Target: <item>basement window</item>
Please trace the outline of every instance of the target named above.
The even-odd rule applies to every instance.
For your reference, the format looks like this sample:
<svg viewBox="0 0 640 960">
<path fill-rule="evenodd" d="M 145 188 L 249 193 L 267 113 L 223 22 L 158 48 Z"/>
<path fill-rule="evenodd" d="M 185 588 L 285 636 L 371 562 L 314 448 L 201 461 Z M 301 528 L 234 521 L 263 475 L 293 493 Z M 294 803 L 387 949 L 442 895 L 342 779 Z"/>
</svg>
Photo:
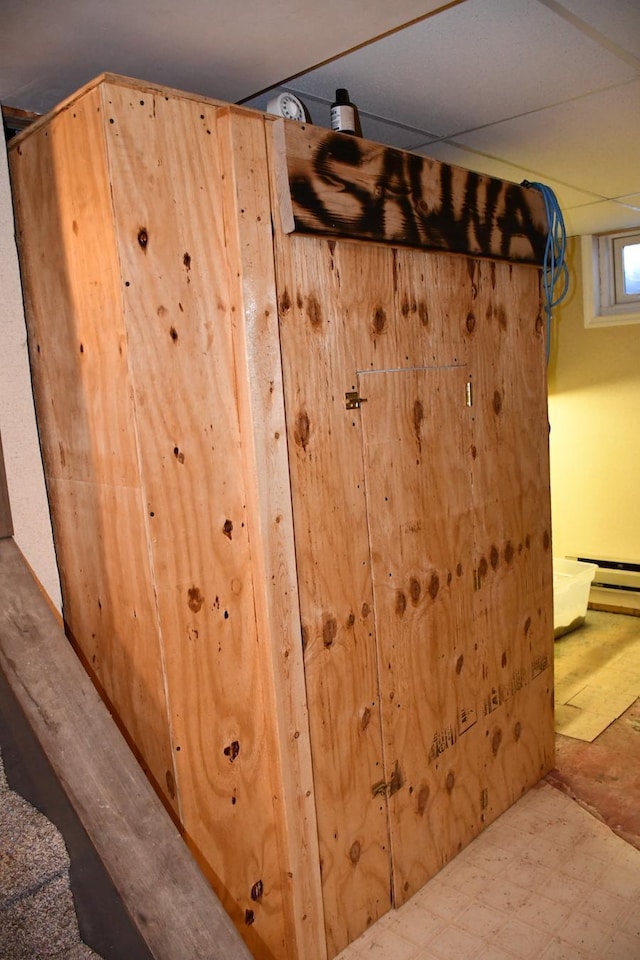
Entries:
<svg viewBox="0 0 640 960">
<path fill-rule="evenodd" d="M 591 327 L 640 323 L 640 228 L 623 232 L 582 237 L 582 279 L 584 302 L 584 317 L 585 327 Z"/>
</svg>

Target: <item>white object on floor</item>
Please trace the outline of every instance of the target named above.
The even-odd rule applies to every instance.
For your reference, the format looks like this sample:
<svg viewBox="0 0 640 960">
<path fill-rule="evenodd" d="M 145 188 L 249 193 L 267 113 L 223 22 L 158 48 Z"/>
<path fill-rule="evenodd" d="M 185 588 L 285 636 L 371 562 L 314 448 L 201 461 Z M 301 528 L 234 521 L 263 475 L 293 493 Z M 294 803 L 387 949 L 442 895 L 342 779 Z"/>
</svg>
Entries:
<svg viewBox="0 0 640 960">
<path fill-rule="evenodd" d="M 553 564 L 554 634 L 556 638 L 572 630 L 584 622 L 587 610 L 590 588 L 597 569 L 597 565 L 580 561 L 553 557 Z"/>
</svg>

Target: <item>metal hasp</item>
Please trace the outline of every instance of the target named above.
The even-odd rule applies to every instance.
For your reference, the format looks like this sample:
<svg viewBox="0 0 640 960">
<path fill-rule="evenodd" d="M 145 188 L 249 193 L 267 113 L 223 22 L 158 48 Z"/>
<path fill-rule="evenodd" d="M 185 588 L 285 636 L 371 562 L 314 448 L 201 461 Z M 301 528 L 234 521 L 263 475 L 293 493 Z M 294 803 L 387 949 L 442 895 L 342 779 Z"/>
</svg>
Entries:
<svg viewBox="0 0 640 960">
<path fill-rule="evenodd" d="M 345 392 L 346 408 L 348 410 L 359 409 L 362 403 L 367 402 L 367 398 L 360 397 L 358 391 Z"/>
</svg>

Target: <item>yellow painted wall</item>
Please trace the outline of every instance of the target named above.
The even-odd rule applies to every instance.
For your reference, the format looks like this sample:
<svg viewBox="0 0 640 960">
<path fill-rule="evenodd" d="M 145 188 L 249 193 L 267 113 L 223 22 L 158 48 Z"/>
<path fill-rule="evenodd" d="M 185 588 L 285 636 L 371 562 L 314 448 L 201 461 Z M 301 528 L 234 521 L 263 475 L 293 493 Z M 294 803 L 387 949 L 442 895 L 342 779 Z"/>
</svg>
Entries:
<svg viewBox="0 0 640 960">
<path fill-rule="evenodd" d="M 567 246 L 571 276 L 571 296 L 555 312 L 549 371 L 549 398 L 553 549 L 556 556 L 575 555 L 619 558 L 640 562 L 640 324 L 603 328 L 585 329 L 582 303 L 580 245 L 578 238 L 572 238 Z"/>
</svg>

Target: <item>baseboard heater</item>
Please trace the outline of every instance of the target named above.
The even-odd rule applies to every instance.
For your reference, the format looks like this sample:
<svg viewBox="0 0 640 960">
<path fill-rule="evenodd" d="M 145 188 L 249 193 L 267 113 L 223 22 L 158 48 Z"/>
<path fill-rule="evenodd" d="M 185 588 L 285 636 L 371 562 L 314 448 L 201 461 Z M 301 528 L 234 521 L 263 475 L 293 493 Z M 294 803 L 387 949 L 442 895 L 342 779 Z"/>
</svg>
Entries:
<svg viewBox="0 0 640 960">
<path fill-rule="evenodd" d="M 598 565 L 591 587 L 589 599 L 589 606 L 593 608 L 613 608 L 640 615 L 640 562 L 627 561 L 583 555 L 576 555 L 575 560 Z"/>
</svg>

